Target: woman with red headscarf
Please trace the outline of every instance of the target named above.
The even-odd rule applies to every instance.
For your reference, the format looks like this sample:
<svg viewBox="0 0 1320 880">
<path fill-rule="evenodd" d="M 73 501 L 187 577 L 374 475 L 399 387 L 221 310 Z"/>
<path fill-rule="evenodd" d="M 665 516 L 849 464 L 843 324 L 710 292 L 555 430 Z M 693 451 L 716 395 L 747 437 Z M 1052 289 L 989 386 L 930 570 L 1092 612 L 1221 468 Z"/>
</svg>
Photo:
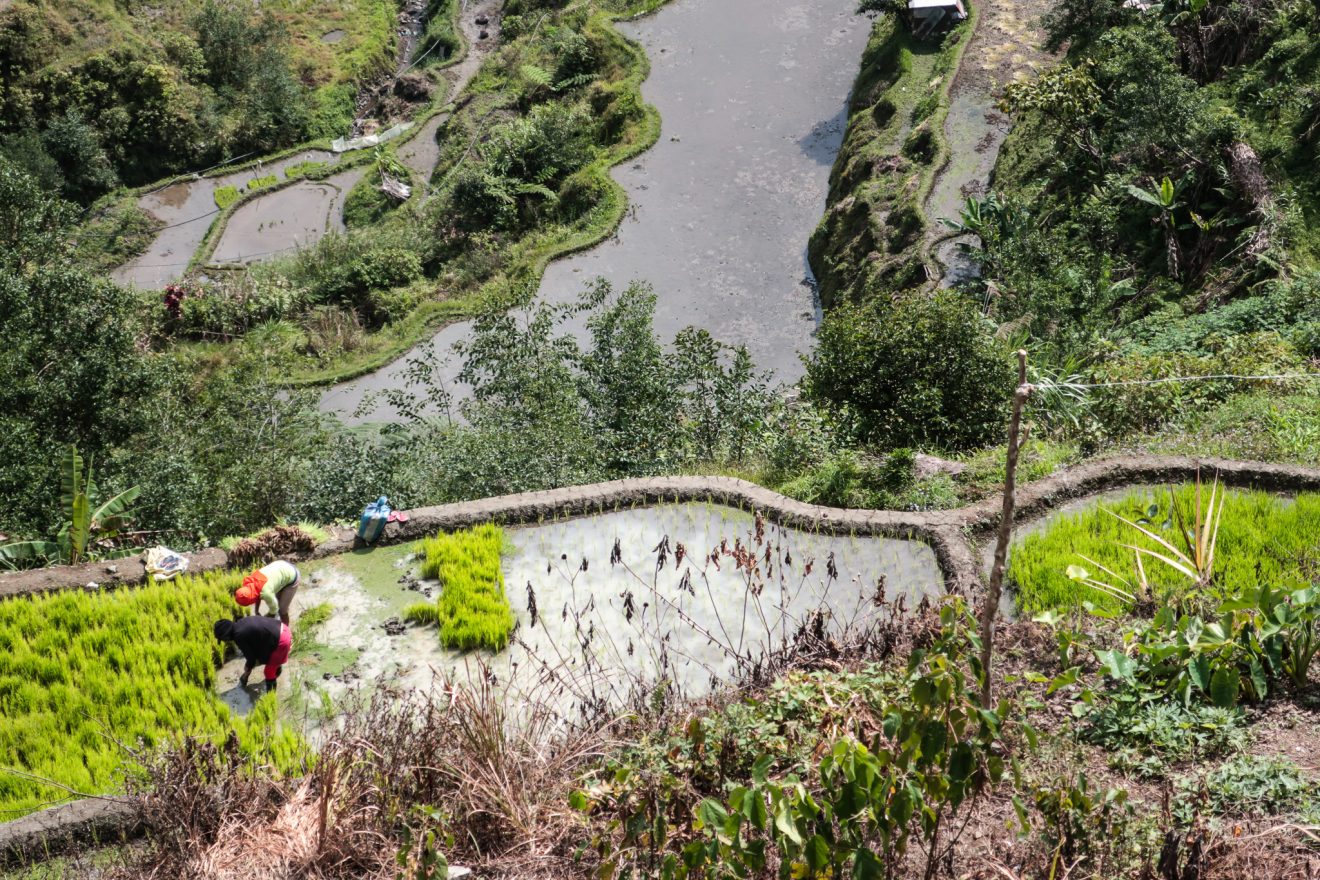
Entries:
<svg viewBox="0 0 1320 880">
<path fill-rule="evenodd" d="M 289 610 L 299 584 L 300 577 L 297 568 L 287 561 L 277 560 L 246 576 L 235 595 L 235 599 L 240 606 L 253 606 L 260 600 L 265 604 L 267 616 L 277 616 L 286 627 L 290 624 Z"/>
</svg>

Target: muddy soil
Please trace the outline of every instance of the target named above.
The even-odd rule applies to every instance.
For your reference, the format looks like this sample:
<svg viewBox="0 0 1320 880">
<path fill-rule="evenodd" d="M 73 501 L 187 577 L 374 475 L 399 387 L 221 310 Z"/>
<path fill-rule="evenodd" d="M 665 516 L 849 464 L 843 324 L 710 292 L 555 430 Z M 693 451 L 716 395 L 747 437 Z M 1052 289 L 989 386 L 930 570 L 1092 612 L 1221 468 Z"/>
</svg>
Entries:
<svg viewBox="0 0 1320 880">
<path fill-rule="evenodd" d="M 707 557 L 724 541 L 755 546 L 753 516 L 716 505 L 688 504 L 625 511 L 506 531 L 510 546 L 502 565 L 506 588 L 518 620 L 518 640 L 500 656 L 444 650 L 433 627 L 396 624 L 409 604 L 438 596 L 439 583 L 416 580 L 411 545 L 387 547 L 341 555 L 306 567 L 308 582 L 298 595 L 298 611 L 328 603 L 333 613 L 312 635 L 299 642 L 295 617 L 295 649 L 279 687 L 315 723 L 322 706 L 389 677 L 412 689 L 426 689 L 437 674 L 464 679 L 487 668 L 515 702 L 545 698 L 557 688 L 562 712 L 573 712 L 590 691 L 621 704 L 633 683 L 666 675 L 687 696 L 701 696 L 736 670 L 730 648 L 754 656 L 783 642 L 813 609 L 827 608 L 835 629 L 877 613 L 873 601 L 878 576 L 886 579 L 887 596 L 907 595 L 910 605 L 922 595 L 939 595 L 944 587 L 933 552 L 923 544 L 900 540 L 822 536 L 769 526 L 765 534 L 773 562 L 760 597 L 750 594 L 743 574 L 725 557 L 717 567 Z M 243 661 L 235 659 L 220 672 L 221 697 L 236 711 L 247 712 L 259 687 L 246 692 L 236 686 Z M 665 536 L 670 540 L 666 565 L 657 572 L 655 548 Z M 687 551 L 680 565 L 675 555 L 680 544 Z"/>
<path fill-rule="evenodd" d="M 404 144 L 397 149 L 396 154 L 400 161 L 424 180 L 429 179 L 439 159 L 439 146 L 436 139 L 440 125 L 449 118 L 447 114 L 438 114 L 430 119 Z"/>
<path fill-rule="evenodd" d="M 307 150 L 273 162 L 265 163 L 243 171 L 216 177 L 183 180 L 142 196 L 138 204 L 165 225 L 144 253 L 112 272 L 112 277 L 120 283 L 146 289 L 158 289 L 182 277 L 184 272 L 219 211 L 214 198 L 216 191 L 225 186 L 233 186 L 241 190 L 254 179 L 273 174 L 283 181 L 288 167 L 310 161 L 332 163 L 339 161 L 339 156 L 324 150 Z"/>
<path fill-rule="evenodd" d="M 653 284 L 658 296 L 655 330 L 666 341 L 685 326 L 701 326 L 725 342 L 747 345 L 758 366 L 789 382 L 802 375 L 798 352 L 809 350 L 818 312 L 805 255 L 806 241 L 822 213 L 830 170 L 845 131 L 847 98 L 870 25 L 850 0 L 674 0 L 656 14 L 618 27 L 645 47 L 653 69 L 642 90 L 645 99 L 659 109 L 664 129 L 653 149 L 612 172 L 628 193 L 630 209 L 618 233 L 592 250 L 552 263 L 543 277 L 539 295 L 550 302 L 572 301 L 593 278 L 604 276 L 621 287 L 637 279 Z M 392 420 L 398 416 L 382 401 L 360 417 L 352 415 L 367 395 L 399 385 L 407 360 L 430 348 L 444 353 L 469 331 L 466 324 L 452 326 L 387 368 L 328 390 L 320 406 L 350 422 Z M 446 373 L 452 387 L 457 364 Z"/>
</svg>

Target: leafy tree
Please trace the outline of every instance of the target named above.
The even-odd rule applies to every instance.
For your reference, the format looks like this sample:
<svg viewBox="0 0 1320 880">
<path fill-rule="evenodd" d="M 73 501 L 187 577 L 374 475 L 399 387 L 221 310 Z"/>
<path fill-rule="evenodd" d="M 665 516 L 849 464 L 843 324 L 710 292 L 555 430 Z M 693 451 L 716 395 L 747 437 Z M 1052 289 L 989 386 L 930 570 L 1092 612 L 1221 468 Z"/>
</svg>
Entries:
<svg viewBox="0 0 1320 880">
<path fill-rule="evenodd" d="M 59 164 L 47 151 L 40 133 L 29 129 L 0 138 L 0 154 L 7 158 L 29 175 L 43 188 L 52 191 L 60 191 L 64 183 L 64 177 Z"/>
<path fill-rule="evenodd" d="M 817 349 L 807 360 L 804 387 L 808 396 L 834 412 L 858 440 L 884 447 L 934 447 L 954 450 L 973 448 L 999 437 L 1014 381 L 1008 349 L 991 335 L 988 324 L 966 297 L 944 290 L 934 295 L 911 294 L 891 304 L 847 305 L 830 311 L 820 329 Z"/>
<path fill-rule="evenodd" d="M 1052 6 L 1042 19 L 1046 35 L 1046 48 L 1052 52 L 1057 52 L 1067 44 L 1075 51 L 1083 51 L 1097 40 L 1110 28 L 1122 22 L 1125 16 L 1137 14 L 1133 11 L 1125 11 L 1120 0 L 1061 0 Z"/>
<path fill-rule="evenodd" d="M 71 110 L 52 122 L 43 135 L 44 147 L 59 167 L 65 180 L 64 191 L 68 197 L 81 202 L 88 203 L 118 185 L 118 176 L 95 128 L 86 123 L 79 111 Z"/>
<path fill-rule="evenodd" d="M 634 282 L 605 308 L 594 312 L 587 321 L 592 345 L 583 358 L 583 395 L 590 407 L 594 429 L 610 472 L 622 475 L 642 474 L 654 469 L 657 462 L 669 461 L 680 429 L 675 422 L 680 401 L 676 374 L 669 368 L 662 348 L 654 334 L 653 319 L 656 297 L 650 287 Z M 614 294 L 609 284 L 600 278 L 590 293 L 591 301 L 601 304 Z"/>
<path fill-rule="evenodd" d="M 455 177 L 449 202 L 437 211 L 437 222 L 447 225 L 453 223 L 464 229 L 476 231 L 491 225 L 507 229 L 514 228 L 541 203 L 556 201 L 555 189 L 571 174 L 587 163 L 591 156 L 590 123 L 583 110 L 554 103 L 536 105 L 526 116 L 496 127 L 482 146 L 480 162 L 465 166 Z"/>
<path fill-rule="evenodd" d="M 270 15 L 254 18 L 249 5 L 226 0 L 207 0 L 192 22 L 197 32 L 197 45 L 205 62 L 207 81 L 217 89 L 245 90 L 259 71 L 261 55 L 268 44 L 279 42 L 283 34 L 278 22 Z"/>
<path fill-rule="evenodd" d="M 141 485 L 144 496 L 137 515 L 142 526 L 180 533 L 187 539 L 249 533 L 299 510 L 305 499 L 314 461 L 322 461 L 332 433 L 317 410 L 316 392 L 286 392 L 266 365 L 253 357 L 197 383 L 182 374 L 155 395 L 139 403 L 151 427 L 126 440 L 115 449 L 113 465 L 121 481 Z"/>
<path fill-rule="evenodd" d="M 142 422 L 141 402 L 157 387 L 158 378 L 138 346 L 138 326 L 133 301 L 108 281 L 88 275 L 70 260 L 67 229 L 73 215 L 68 206 L 45 192 L 11 163 L 0 159 L 0 374 L 6 378 L 0 384 L 0 494 L 7 502 L 0 516 L 0 528 L 43 533 L 49 523 L 48 499 L 58 494 L 58 450 L 72 442 L 93 456 L 130 435 Z"/>
</svg>

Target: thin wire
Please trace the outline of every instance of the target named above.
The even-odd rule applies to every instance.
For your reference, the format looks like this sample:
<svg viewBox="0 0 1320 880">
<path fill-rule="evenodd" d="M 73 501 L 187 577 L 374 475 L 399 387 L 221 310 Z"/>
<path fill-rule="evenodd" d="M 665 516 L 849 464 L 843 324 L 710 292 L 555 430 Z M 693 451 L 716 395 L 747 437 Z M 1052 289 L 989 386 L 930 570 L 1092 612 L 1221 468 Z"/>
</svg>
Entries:
<svg viewBox="0 0 1320 880">
<path fill-rule="evenodd" d="M 1052 383 L 1032 383 L 1035 384 L 1052 384 L 1058 387 L 1094 389 L 1099 388 L 1164 384 L 1186 382 L 1221 380 L 1278 381 L 1298 379 L 1320 380 L 1320 373 L 1295 373 L 1289 374 L 1255 375 L 1221 374 L 1173 377 L 1139 380 L 1130 380 L 1096 383 L 1074 383 L 1070 382 Z"/>
</svg>

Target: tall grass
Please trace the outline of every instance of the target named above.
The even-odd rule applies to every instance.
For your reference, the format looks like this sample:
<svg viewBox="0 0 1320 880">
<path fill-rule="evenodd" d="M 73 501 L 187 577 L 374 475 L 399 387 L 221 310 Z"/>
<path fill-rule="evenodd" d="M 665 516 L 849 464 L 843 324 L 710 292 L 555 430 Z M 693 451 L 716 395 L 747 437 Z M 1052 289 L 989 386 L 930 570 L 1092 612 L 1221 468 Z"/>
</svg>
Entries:
<svg viewBox="0 0 1320 880">
<path fill-rule="evenodd" d="M 86 794 L 104 793 L 116 786 L 128 748 L 157 745 L 177 732 L 219 737 L 236 728 L 244 750 L 287 768 L 300 751 L 298 736 L 273 731 L 274 699 L 247 722 L 235 722 L 214 692 L 216 663 L 221 650 L 212 633 L 213 622 L 234 612 L 232 594 L 240 575 L 211 573 L 110 593 L 69 592 L 0 602 L 0 804 L 0 820 L 9 819 L 71 796 L 62 786 Z"/>
<path fill-rule="evenodd" d="M 1030 535 L 1011 551 L 1009 574 L 1017 589 L 1017 607 L 1027 612 L 1079 606 L 1084 600 L 1115 611 L 1121 608 L 1120 600 L 1069 580 L 1066 572 L 1069 565 L 1081 565 L 1100 578 L 1108 578 L 1080 557 L 1085 556 L 1128 578 L 1134 570 L 1133 551 L 1121 545 L 1130 544 L 1160 551 L 1156 543 L 1100 508 L 1105 508 L 1132 521 L 1145 520 L 1144 526 L 1178 545 L 1168 489 L 1155 492 L 1134 492 L 1117 501 L 1057 520 L 1042 532 Z M 1308 567 L 1320 561 L 1320 494 L 1301 494 L 1293 502 L 1262 492 L 1234 492 L 1226 493 L 1215 555 L 1215 575 L 1210 588 L 1223 596 L 1240 594 L 1244 588 L 1265 584 L 1281 588 L 1298 588 L 1309 583 Z M 1189 582 L 1166 566 L 1147 557 L 1142 560 L 1157 598 L 1179 594 Z M 1195 522 L 1195 486 L 1184 486 L 1174 491 L 1186 523 Z M 1202 486 L 1203 496 L 1208 494 L 1209 486 Z"/>
<path fill-rule="evenodd" d="M 500 526 L 485 524 L 466 531 L 441 534 L 421 542 L 424 559 L 421 569 L 422 576 L 441 580 L 441 593 L 436 603 L 417 603 L 406 610 L 405 617 L 413 622 L 432 623 L 439 625 L 441 643 L 446 647 L 458 650 L 486 649 L 498 652 L 507 646 L 515 621 L 512 610 L 505 594 L 501 563 L 504 535 Z"/>
</svg>

